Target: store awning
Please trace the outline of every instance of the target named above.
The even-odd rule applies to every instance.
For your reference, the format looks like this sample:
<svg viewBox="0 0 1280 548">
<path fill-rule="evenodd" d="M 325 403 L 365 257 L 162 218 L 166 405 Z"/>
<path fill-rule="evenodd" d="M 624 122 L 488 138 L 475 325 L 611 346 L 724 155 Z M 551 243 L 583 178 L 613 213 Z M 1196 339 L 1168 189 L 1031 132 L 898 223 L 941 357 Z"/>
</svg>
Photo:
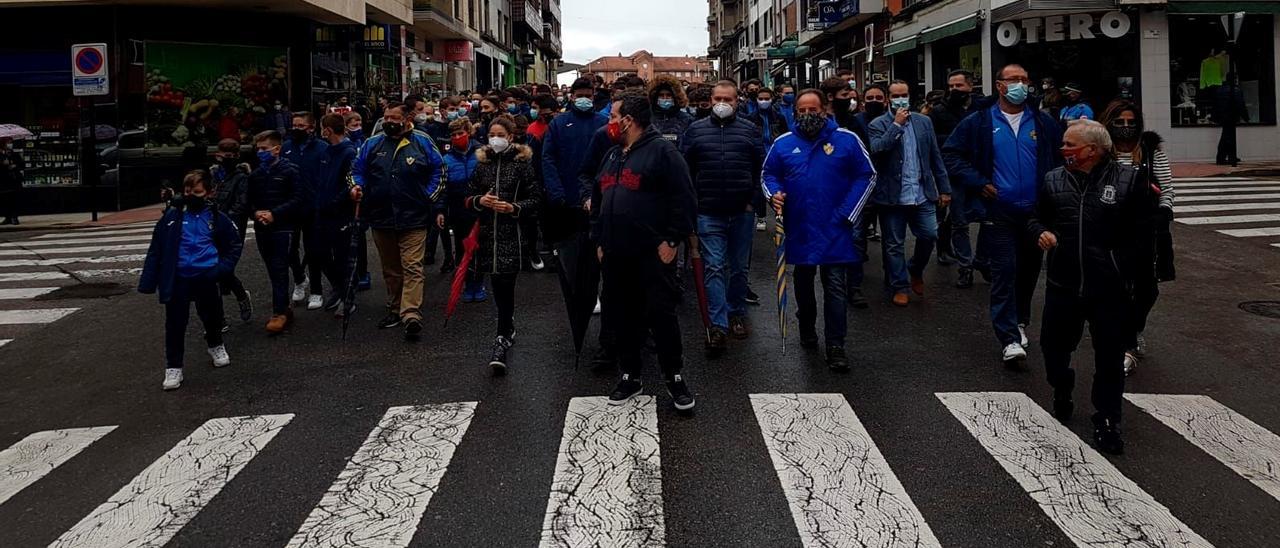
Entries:
<svg viewBox="0 0 1280 548">
<path fill-rule="evenodd" d="M 1240 12 L 1252 14 L 1280 14 L 1280 2 L 1264 1 L 1175 1 L 1171 0 L 1168 4 L 1168 12 L 1179 14 L 1230 14 Z"/>
<path fill-rule="evenodd" d="M 920 44 L 927 44 L 945 38 L 976 29 L 978 25 L 978 21 L 977 12 L 951 22 L 936 27 L 923 30 L 919 35 L 918 40 Z"/>
<path fill-rule="evenodd" d="M 884 47 L 884 55 L 888 56 L 913 50 L 919 45 L 919 35 L 912 35 L 910 37 L 887 43 Z"/>
</svg>

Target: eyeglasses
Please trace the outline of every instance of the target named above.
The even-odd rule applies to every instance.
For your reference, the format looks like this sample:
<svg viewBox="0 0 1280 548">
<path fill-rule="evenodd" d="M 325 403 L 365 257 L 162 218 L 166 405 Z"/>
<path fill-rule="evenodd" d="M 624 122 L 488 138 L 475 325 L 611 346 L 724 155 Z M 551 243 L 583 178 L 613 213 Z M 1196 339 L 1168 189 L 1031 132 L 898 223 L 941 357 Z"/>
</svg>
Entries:
<svg viewBox="0 0 1280 548">
<path fill-rule="evenodd" d="M 1137 127 L 1138 125 L 1137 120 L 1122 119 L 1111 120 L 1110 125 L 1118 128 Z"/>
</svg>

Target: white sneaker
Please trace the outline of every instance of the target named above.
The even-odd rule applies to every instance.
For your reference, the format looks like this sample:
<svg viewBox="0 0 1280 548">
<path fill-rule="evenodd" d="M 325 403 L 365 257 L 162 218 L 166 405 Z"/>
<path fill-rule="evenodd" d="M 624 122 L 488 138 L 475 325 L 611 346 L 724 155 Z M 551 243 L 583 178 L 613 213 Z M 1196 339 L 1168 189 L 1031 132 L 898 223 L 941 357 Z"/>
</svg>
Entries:
<svg viewBox="0 0 1280 548">
<path fill-rule="evenodd" d="M 762 232 L 767 230 L 767 220 L 762 217 L 757 219 L 756 224 L 756 230 Z"/>
<path fill-rule="evenodd" d="M 597 299 L 597 301 L 593 310 L 593 315 L 597 315 L 601 314 L 601 303 L 599 299 Z"/>
<path fill-rule="evenodd" d="M 305 279 L 303 282 L 295 285 L 292 294 L 292 300 L 295 302 L 302 302 L 306 300 L 309 293 L 309 280 Z"/>
<path fill-rule="evenodd" d="M 231 363 L 229 355 L 224 345 L 219 345 L 219 346 L 207 349 L 208 353 L 213 361 L 213 366 L 217 368 L 228 366 Z"/>
<path fill-rule="evenodd" d="M 531 261 L 531 268 L 535 271 L 541 271 L 545 269 L 545 264 L 539 255 L 535 255 Z"/>
<path fill-rule="evenodd" d="M 1018 362 L 1025 361 L 1027 357 L 1026 350 L 1020 345 L 1015 343 L 1007 345 L 1004 349 L 1002 358 L 1004 362 Z"/>
<path fill-rule="evenodd" d="M 1025 350 L 1029 345 L 1029 340 L 1027 336 L 1026 329 L 1027 326 L 1024 324 L 1019 324 L 1018 329 L 1020 337 L 1020 344 Z"/>
<path fill-rule="evenodd" d="M 307 310 L 318 310 L 322 308 L 324 303 L 324 298 L 320 295 L 313 294 L 309 296 L 307 303 Z"/>
<path fill-rule="evenodd" d="M 167 368 L 165 371 L 165 375 L 162 387 L 165 390 L 173 390 L 179 388 L 183 379 L 183 370 L 180 368 Z"/>
<path fill-rule="evenodd" d="M 1130 352 L 1126 352 L 1124 356 L 1123 369 L 1124 367 L 1124 373 L 1126 377 L 1132 375 L 1137 365 L 1139 360 L 1137 356 Z"/>
</svg>

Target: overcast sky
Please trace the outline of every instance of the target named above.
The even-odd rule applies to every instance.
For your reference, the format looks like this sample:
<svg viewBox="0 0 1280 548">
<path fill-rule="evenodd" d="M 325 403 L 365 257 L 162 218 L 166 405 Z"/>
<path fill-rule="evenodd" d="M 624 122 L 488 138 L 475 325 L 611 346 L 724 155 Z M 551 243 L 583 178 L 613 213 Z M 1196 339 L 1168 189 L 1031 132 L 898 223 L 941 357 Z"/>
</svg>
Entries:
<svg viewBox="0 0 1280 548">
<path fill-rule="evenodd" d="M 630 54 L 639 49 L 646 49 L 656 55 L 678 56 L 687 55 L 705 55 L 709 44 L 706 23 L 708 8 L 707 0 L 561 0 L 563 57 L 565 61 L 580 64 L 605 55 Z"/>
</svg>

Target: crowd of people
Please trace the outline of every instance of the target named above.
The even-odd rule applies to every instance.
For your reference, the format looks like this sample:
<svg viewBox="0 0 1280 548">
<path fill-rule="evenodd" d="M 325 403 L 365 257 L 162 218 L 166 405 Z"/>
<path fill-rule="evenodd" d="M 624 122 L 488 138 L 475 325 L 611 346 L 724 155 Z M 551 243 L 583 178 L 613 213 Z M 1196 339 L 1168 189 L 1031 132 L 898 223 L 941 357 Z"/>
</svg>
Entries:
<svg viewBox="0 0 1280 548">
<path fill-rule="evenodd" d="M 687 267 L 703 268 L 694 278 L 705 303 L 705 353 L 712 360 L 752 333 L 746 308 L 759 300 L 748 283 L 754 235 L 773 217 L 793 284 L 801 347 L 823 350 L 832 371 L 848 371 L 848 309 L 868 306 L 863 270 L 873 242 L 880 242 L 885 298 L 900 308 L 926 296 L 925 271 L 931 260 L 957 267 L 956 288 L 973 288 L 975 271 L 990 282 L 990 319 L 1003 364 L 1025 369 L 1034 294 L 1048 259 L 1040 344 L 1058 418 L 1067 422 L 1074 412 L 1072 356 L 1088 323 L 1096 359 L 1092 398 L 1096 444 L 1106 452 L 1123 451 L 1119 426 L 1124 381 L 1145 353 L 1144 330 L 1161 282 L 1174 278 L 1169 230 L 1174 198 L 1168 159 L 1135 103 L 1118 98 L 1096 119 L 1072 84 L 1064 97 L 1037 94 L 1026 68 L 1010 64 L 996 74 L 993 97 L 979 95 L 972 73 L 950 73 L 946 89 L 920 94 L 905 80 L 859 87 L 847 72 L 809 89 L 728 81 L 692 85 L 669 78 L 578 79 L 569 87 L 525 86 L 468 95 L 383 101 L 376 121 L 349 109 L 294 113 L 286 134 L 269 130 L 255 136 L 256 167 L 241 161 L 238 142 L 224 142 L 212 169 L 192 171 L 156 229 L 139 289 L 158 292 L 167 309 L 165 390 L 180 387 L 188 303 L 195 301 L 214 365 L 228 365 L 221 295 L 235 295 L 243 322 L 252 318 L 252 299 L 235 273 L 249 221 L 270 281 L 272 309 L 265 330 L 278 335 L 292 324 L 294 303 L 350 317 L 355 289 L 369 288 L 363 228 L 372 233 L 387 294 L 381 329 L 400 328 L 408 341 L 422 335 L 425 268 L 440 259 L 442 273 L 464 267 L 464 302 L 495 301 L 497 313 L 489 365 L 505 374 L 514 342 L 517 277 L 523 271 L 548 269 L 540 250 L 563 251 L 586 242 L 602 280 L 600 337 L 592 365 L 619 368 L 620 380 L 608 399 L 617 405 L 642 392 L 641 356 L 650 339 L 675 409 L 691 411 L 696 403 L 682 370 L 685 352 L 677 312 Z M 822 284 L 823 332 L 819 338 L 815 278 Z M 907 229 L 915 238 L 907 257 Z"/>
</svg>

